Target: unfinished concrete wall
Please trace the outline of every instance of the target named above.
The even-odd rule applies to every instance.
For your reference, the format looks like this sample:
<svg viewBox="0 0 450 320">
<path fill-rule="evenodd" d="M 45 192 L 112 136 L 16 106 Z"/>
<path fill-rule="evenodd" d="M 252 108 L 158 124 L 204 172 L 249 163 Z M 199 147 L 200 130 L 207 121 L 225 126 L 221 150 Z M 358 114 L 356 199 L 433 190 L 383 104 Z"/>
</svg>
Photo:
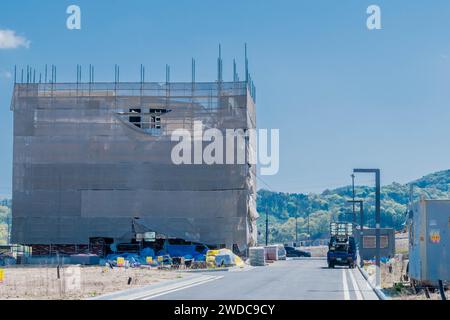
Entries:
<svg viewBox="0 0 450 320">
<path fill-rule="evenodd" d="M 247 130 L 256 126 L 255 105 L 244 82 L 218 82 L 212 83 L 172 83 L 168 84 L 150 83 L 15 84 L 12 105 L 14 116 L 13 207 L 12 242 L 24 244 L 87 244 L 90 237 L 110 237 L 119 239 L 131 231 L 131 218 L 139 217 L 142 224 L 162 234 L 210 244 L 238 245 L 242 249 L 256 240 L 256 203 L 255 166 L 248 164 L 189 164 L 175 165 L 171 159 L 171 150 L 176 143 L 170 139 L 173 130 L 183 128 L 192 132 L 195 121 L 201 121 L 206 128 Z M 251 151 L 246 142 L 246 153 Z"/>
</svg>

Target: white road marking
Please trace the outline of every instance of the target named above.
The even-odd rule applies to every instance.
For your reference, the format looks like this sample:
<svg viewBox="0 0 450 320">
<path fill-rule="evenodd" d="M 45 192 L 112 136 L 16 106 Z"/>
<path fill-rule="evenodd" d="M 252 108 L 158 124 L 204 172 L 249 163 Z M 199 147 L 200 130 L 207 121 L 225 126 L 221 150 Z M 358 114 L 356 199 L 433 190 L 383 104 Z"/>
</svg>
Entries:
<svg viewBox="0 0 450 320">
<path fill-rule="evenodd" d="M 255 268 L 256 267 L 250 266 L 246 266 L 242 268 L 240 267 L 234 267 L 229 269 L 228 272 L 244 272 L 249 271 Z"/>
<path fill-rule="evenodd" d="M 346 271 L 348 269 L 342 269 L 343 282 L 344 300 L 350 300 L 350 295 L 347 282 Z"/>
<path fill-rule="evenodd" d="M 147 294 L 143 296 L 136 298 L 133 299 L 138 300 L 148 300 L 164 295 L 178 291 L 182 290 L 199 285 L 223 278 L 223 276 L 213 276 L 209 278 L 202 281 L 195 282 L 190 284 L 184 285 L 181 286 L 176 288 L 153 294 Z"/>
<path fill-rule="evenodd" d="M 353 274 L 353 270 L 355 269 L 347 269 L 349 272 L 351 281 L 357 298 L 357 300 L 363 300 L 363 298 L 358 285 Z"/>
</svg>

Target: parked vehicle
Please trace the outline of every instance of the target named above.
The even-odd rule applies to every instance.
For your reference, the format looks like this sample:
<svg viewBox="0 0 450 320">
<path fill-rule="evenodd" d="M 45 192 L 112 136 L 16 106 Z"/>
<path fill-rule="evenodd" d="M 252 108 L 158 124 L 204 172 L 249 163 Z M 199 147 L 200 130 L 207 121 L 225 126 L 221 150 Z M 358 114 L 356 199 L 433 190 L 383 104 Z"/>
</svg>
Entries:
<svg viewBox="0 0 450 320">
<path fill-rule="evenodd" d="M 337 265 L 347 266 L 350 268 L 354 268 L 356 265 L 356 245 L 355 240 L 353 236 L 353 225 L 350 223 L 334 223 L 334 222 L 330 224 L 330 232 L 331 236 L 329 244 L 329 248 L 327 254 L 327 262 L 329 268 L 333 268 Z"/>
<path fill-rule="evenodd" d="M 311 257 L 311 253 L 306 251 L 300 250 L 300 249 L 288 246 L 285 246 L 284 248 L 286 252 L 286 256 L 289 257 Z"/>
</svg>

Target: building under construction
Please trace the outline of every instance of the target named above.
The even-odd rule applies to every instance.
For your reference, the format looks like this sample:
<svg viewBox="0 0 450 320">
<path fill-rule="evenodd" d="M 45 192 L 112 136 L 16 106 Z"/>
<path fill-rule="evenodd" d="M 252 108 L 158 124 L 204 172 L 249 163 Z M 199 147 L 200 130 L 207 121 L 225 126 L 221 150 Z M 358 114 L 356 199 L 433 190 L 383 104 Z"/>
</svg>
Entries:
<svg viewBox="0 0 450 320">
<path fill-rule="evenodd" d="M 256 242 L 256 206 L 255 165 L 250 164 L 248 155 L 253 150 L 249 139 L 245 139 L 246 162 L 239 164 L 173 164 L 170 153 L 177 143 L 170 138 L 174 130 L 185 129 L 192 133 L 195 122 L 201 121 L 204 128 L 216 128 L 223 132 L 227 129 L 241 129 L 245 132 L 256 127 L 254 88 L 251 80 L 239 81 L 235 73 L 234 81 L 223 82 L 220 76 L 217 81 L 206 83 L 195 82 L 194 71 L 192 82 L 174 83 L 168 79 L 163 83 L 145 82 L 141 66 L 141 81 L 133 83 L 118 82 L 118 69 L 115 81 L 108 83 L 93 82 L 93 69 L 88 82 L 81 82 L 79 74 L 75 83 L 57 83 L 55 75 L 48 81 L 23 80 L 15 85 L 11 106 L 14 116 L 12 243 L 32 246 L 34 254 L 72 253 L 89 251 L 96 244 L 133 242 L 136 238 L 135 221 L 141 228 L 154 231 L 159 236 L 242 250 Z"/>
</svg>

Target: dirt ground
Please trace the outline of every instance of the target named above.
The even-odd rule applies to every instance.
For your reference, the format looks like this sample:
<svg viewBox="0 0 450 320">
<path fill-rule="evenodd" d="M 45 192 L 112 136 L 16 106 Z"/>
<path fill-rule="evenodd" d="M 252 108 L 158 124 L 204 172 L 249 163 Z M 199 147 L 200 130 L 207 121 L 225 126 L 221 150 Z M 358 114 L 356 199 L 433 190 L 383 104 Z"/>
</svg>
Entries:
<svg viewBox="0 0 450 320">
<path fill-rule="evenodd" d="M 396 234 L 395 245 L 396 253 L 401 254 L 408 254 L 409 248 L 409 244 L 408 233 L 403 233 L 401 234 Z"/>
<path fill-rule="evenodd" d="M 392 263 L 392 268 L 390 273 L 389 269 L 389 265 L 382 264 L 382 274 L 381 272 L 382 280 L 382 287 L 384 292 L 394 300 L 441 300 L 441 296 L 436 288 L 428 288 L 429 297 L 426 296 L 425 288 L 421 288 L 417 293 L 404 276 L 406 273 L 406 267 L 408 260 L 403 260 L 403 264 L 400 259 L 395 259 L 395 263 Z M 448 290 L 447 295 L 448 297 Z"/>
<path fill-rule="evenodd" d="M 427 298 L 424 290 L 420 290 L 417 294 L 411 287 L 407 286 L 403 287 L 401 286 L 397 286 L 392 288 L 382 290 L 393 300 L 442 300 L 437 290 L 432 291 L 430 288 L 429 295 L 431 297 Z M 447 295 L 448 297 L 448 290 Z"/>
<path fill-rule="evenodd" d="M 175 271 L 164 271 L 155 269 L 141 268 L 116 268 L 112 269 L 108 267 L 96 266 L 66 266 L 60 269 L 58 278 L 58 271 L 56 267 L 52 266 L 47 267 L 39 266 L 16 266 L 12 267 L 4 268 L 4 278 L 2 283 L 0 283 L 0 299 L 83 299 L 115 291 L 128 289 L 142 286 L 169 279 L 181 278 L 184 275 Z"/>
</svg>

